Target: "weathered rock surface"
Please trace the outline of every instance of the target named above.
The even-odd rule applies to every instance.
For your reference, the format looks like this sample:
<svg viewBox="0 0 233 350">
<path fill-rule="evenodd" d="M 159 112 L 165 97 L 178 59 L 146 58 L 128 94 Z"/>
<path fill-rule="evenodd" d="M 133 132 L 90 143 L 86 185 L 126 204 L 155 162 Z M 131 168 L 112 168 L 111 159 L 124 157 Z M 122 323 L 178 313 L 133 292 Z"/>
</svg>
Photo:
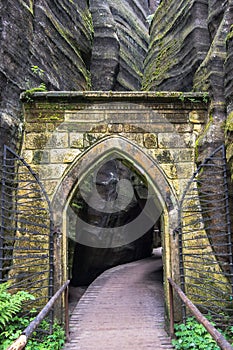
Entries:
<svg viewBox="0 0 233 350">
<path fill-rule="evenodd" d="M 233 69 L 233 26 L 232 24 L 227 35 L 226 46 L 226 58 L 224 67 L 225 69 L 225 95 L 227 106 L 227 110 L 229 114 L 233 109 L 233 79 L 232 75 Z M 231 1 L 231 3 L 229 7 L 230 12 L 232 13 L 233 9 L 233 1 Z M 232 17 L 233 19 L 233 14 Z M 231 23 L 233 22 L 232 20 Z"/>
<path fill-rule="evenodd" d="M 55 6 L 53 1 L 37 0 L 34 6 L 34 23 L 33 41 L 31 47 L 31 63 L 36 64 L 47 73 L 48 90 L 85 90 L 90 88 L 90 79 L 89 72 L 91 53 L 91 47 L 93 30 L 91 16 L 88 6 L 87 0 L 75 1 L 63 0 L 57 1 Z"/>
<path fill-rule="evenodd" d="M 140 90 L 143 73 L 143 62 L 146 56 L 149 39 L 147 17 L 150 13 L 147 1 L 132 0 L 128 1 L 124 0 L 118 2 L 111 0 L 101 1 L 103 0 L 90 0 L 90 10 L 92 13 L 94 28 L 94 37 L 91 66 L 92 86 L 92 90 Z"/>
<path fill-rule="evenodd" d="M 1 122 L 0 149 L 4 143 L 15 147 L 18 139 L 17 132 L 19 128 L 21 116 L 19 98 L 20 93 L 25 89 L 38 87 L 43 80 L 49 90 L 86 90 L 90 88 L 90 80 L 89 71 L 93 30 L 87 0 L 72 1 L 66 0 L 60 0 L 55 2 L 42 0 L 28 1 L 18 1 L 10 0 L 1 2 L 0 7 L 0 80 L 0 108 Z M 44 76 L 32 73 L 31 66 L 37 66 L 44 71 Z"/>
<path fill-rule="evenodd" d="M 0 148 L 5 143 L 15 148 L 18 138 L 17 133 L 21 120 L 19 97 L 20 93 L 26 89 L 37 87 L 44 81 L 48 90 L 87 90 L 91 88 L 90 66 L 92 74 L 92 89 L 101 90 L 140 90 L 143 71 L 143 62 L 147 53 L 148 39 L 148 28 L 147 17 L 158 5 L 158 0 L 144 1 L 135 0 L 116 2 L 112 0 L 100 1 L 77 0 L 73 1 L 65 0 L 52 1 L 38 0 L 8 0 L 0 3 L 0 36 L 1 40 L 0 53 L 0 89 L 1 137 Z M 43 74 L 36 74 L 31 70 L 31 66 L 38 66 Z M 96 33 L 93 44 L 94 28 Z M 94 27 L 92 21 L 93 15 Z"/>
<path fill-rule="evenodd" d="M 149 49 L 145 64 L 145 72 L 143 80 L 143 89 L 148 90 L 153 90 L 208 91 L 210 95 L 210 120 L 204 134 L 198 142 L 199 150 L 199 161 L 203 160 L 214 148 L 224 141 L 224 136 L 222 124 L 226 117 L 225 95 L 227 98 L 231 93 L 232 78 L 231 63 L 232 57 L 230 48 L 231 44 L 230 39 L 228 41 L 228 54 L 226 51 L 226 38 L 229 31 L 233 16 L 232 11 L 232 1 L 220 0 L 183 0 L 179 2 L 171 0 L 162 1 L 155 14 L 150 31 L 151 31 Z"/>
<path fill-rule="evenodd" d="M 148 90 L 168 90 L 191 91 L 193 86 L 193 78 L 195 72 L 205 57 L 210 45 L 209 35 L 207 26 L 208 10 L 208 0 L 183 0 L 178 2 L 174 0 L 166 0 L 161 2 L 155 13 L 150 32 L 150 44 L 148 54 L 145 63 L 145 72 L 143 82 L 143 89 Z"/>
<path fill-rule="evenodd" d="M 233 181 L 233 80 L 232 76 L 233 68 L 233 26 L 231 26 L 229 33 L 227 37 L 226 45 L 227 53 L 225 64 L 225 73 L 226 71 L 225 80 L 225 94 L 227 110 L 227 119 L 225 123 L 225 129 L 224 127 L 225 136 L 226 152 L 231 184 Z M 233 186 L 229 186 L 230 194 L 231 215 L 232 229 L 232 233 L 233 231 L 233 190 Z M 231 5 L 232 7 L 233 2 L 232 0 Z M 233 236 L 232 241 L 233 243 Z"/>
<path fill-rule="evenodd" d="M 210 95 L 210 122 L 204 136 L 200 139 L 199 148 L 200 160 L 207 156 L 211 151 L 224 142 L 224 136 L 223 123 L 226 118 L 226 102 L 225 97 L 226 93 L 224 85 L 225 80 L 231 73 L 226 71 L 224 64 L 227 56 L 226 49 L 226 40 L 230 25 L 232 23 L 233 13 L 230 5 L 230 1 L 221 1 L 211 0 L 209 3 L 209 8 L 208 25 L 211 41 L 211 45 L 206 57 L 195 74 L 194 85 L 194 90 L 208 90 Z"/>
</svg>

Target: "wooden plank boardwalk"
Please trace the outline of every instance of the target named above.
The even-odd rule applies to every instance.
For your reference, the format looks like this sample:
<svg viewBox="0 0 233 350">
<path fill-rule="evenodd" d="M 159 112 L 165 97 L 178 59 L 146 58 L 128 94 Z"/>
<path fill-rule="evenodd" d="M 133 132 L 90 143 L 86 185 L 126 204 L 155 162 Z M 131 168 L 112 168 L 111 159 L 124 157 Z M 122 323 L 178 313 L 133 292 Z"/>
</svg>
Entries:
<svg viewBox="0 0 233 350">
<path fill-rule="evenodd" d="M 70 320 L 70 342 L 65 344 L 63 350 L 137 350 L 152 349 L 156 350 L 165 349 L 172 349 L 171 341 L 164 329 L 164 302 L 163 287 L 161 279 L 162 260 L 154 257 L 115 267 L 105 272 L 92 283 L 82 297 L 72 313 Z"/>
</svg>

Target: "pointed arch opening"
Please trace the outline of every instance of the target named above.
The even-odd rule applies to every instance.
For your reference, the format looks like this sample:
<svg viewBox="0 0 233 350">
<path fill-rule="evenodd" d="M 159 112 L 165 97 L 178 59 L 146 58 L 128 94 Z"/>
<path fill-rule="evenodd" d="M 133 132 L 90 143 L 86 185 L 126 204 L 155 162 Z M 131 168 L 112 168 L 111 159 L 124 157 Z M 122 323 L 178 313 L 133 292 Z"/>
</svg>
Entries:
<svg viewBox="0 0 233 350">
<path fill-rule="evenodd" d="M 60 256 L 62 269 L 60 275 L 62 280 L 71 278 L 72 284 L 81 286 L 89 283 L 102 272 L 106 269 L 122 263 L 128 262 L 151 255 L 152 249 L 162 246 L 163 250 L 163 267 L 165 286 L 167 277 L 172 275 L 173 251 L 171 242 L 172 238 L 172 230 L 177 220 L 177 200 L 171 185 L 159 165 L 134 143 L 122 137 L 112 136 L 101 140 L 76 159 L 64 177 L 54 197 L 53 204 L 56 225 L 62 233 L 62 240 Z"/>
</svg>

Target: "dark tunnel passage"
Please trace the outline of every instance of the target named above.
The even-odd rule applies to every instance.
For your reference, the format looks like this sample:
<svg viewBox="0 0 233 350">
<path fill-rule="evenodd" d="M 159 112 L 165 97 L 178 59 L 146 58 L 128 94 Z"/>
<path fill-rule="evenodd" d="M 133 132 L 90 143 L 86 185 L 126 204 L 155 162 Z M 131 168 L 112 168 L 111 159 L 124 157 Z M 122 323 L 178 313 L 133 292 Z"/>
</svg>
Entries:
<svg viewBox="0 0 233 350">
<path fill-rule="evenodd" d="M 74 194 L 70 203 L 68 250 L 69 277 L 71 280 L 71 286 L 75 287 L 88 285 L 98 276 L 106 270 L 117 265 L 130 262 L 151 256 L 153 249 L 162 245 L 161 238 L 160 220 L 156 203 L 156 198 L 155 194 L 151 195 L 148 190 L 148 183 L 145 176 L 140 173 L 133 165 L 132 163 L 119 157 L 106 159 L 100 163 L 92 170 L 88 173 L 78 186 Z M 136 221 L 137 229 L 141 234 L 134 239 L 134 233 L 130 224 Z M 146 205 L 149 200 L 150 206 Z M 140 220 L 135 221 L 138 217 Z"/>
</svg>

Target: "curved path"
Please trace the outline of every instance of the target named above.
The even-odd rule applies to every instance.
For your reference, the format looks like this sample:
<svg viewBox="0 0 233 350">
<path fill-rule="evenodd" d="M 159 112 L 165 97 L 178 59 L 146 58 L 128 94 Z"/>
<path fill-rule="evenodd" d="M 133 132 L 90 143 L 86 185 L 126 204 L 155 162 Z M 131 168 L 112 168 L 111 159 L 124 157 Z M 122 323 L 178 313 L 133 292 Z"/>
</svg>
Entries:
<svg viewBox="0 0 233 350">
<path fill-rule="evenodd" d="M 162 260 L 154 256 L 151 258 L 145 259 L 116 267 L 106 271 L 93 282 L 82 297 L 73 312 L 70 321 L 70 342 L 65 344 L 64 350 L 135 350 L 152 349 L 156 350 L 163 349 L 172 349 L 170 338 L 164 330 L 164 301 L 162 281 Z"/>
</svg>

